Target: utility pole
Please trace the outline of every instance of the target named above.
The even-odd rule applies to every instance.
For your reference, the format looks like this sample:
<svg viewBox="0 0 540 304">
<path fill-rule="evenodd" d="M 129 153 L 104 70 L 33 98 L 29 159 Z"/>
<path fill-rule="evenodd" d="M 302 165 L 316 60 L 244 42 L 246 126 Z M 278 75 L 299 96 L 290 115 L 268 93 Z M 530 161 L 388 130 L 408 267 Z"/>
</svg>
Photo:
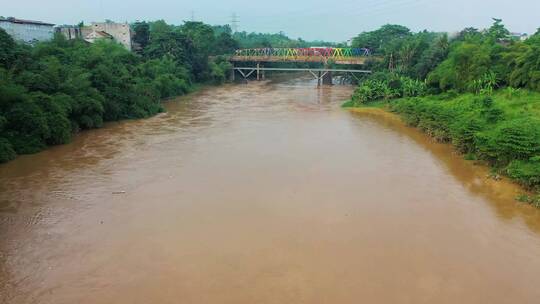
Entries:
<svg viewBox="0 0 540 304">
<path fill-rule="evenodd" d="M 231 28 L 234 34 L 235 33 L 238 31 L 238 24 L 239 22 L 238 17 L 236 13 L 233 13 L 231 17 Z"/>
</svg>

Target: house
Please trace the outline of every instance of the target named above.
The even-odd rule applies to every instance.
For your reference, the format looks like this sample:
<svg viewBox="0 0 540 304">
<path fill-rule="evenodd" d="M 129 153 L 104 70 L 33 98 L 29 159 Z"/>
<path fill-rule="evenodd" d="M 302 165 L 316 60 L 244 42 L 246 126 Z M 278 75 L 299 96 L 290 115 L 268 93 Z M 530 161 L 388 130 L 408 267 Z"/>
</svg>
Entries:
<svg viewBox="0 0 540 304">
<path fill-rule="evenodd" d="M 47 23 L 39 21 L 25 20 L 24 20 L 11 17 L 7 18 L 0 18 L 0 28 L 4 29 L 6 32 L 16 40 L 25 42 L 29 43 L 37 41 L 44 41 L 51 40 L 54 35 L 54 24 Z"/>
</svg>

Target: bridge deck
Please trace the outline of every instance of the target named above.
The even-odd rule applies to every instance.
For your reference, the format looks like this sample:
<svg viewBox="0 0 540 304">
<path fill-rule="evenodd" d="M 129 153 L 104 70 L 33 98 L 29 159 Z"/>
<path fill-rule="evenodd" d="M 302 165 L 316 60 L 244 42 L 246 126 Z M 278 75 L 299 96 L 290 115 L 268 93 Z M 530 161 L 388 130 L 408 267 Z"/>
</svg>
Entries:
<svg viewBox="0 0 540 304">
<path fill-rule="evenodd" d="M 292 57 L 288 56 L 232 56 L 230 60 L 234 62 L 286 62 L 309 63 L 313 62 L 320 63 L 325 63 L 332 62 L 337 64 L 346 65 L 361 65 L 365 64 L 370 57 L 336 57 L 314 56 L 296 56 Z"/>
</svg>

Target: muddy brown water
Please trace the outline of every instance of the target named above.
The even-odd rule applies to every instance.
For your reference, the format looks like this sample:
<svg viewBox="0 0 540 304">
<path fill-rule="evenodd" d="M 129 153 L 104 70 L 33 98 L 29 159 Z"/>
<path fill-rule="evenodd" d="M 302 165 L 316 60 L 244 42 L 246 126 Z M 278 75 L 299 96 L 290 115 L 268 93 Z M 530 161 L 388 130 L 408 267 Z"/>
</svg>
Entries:
<svg viewBox="0 0 540 304">
<path fill-rule="evenodd" d="M 167 113 L 150 119 L 109 124 L 103 129 L 82 133 L 74 142 L 0 166 L 0 303 L 419 303 L 540 303 L 540 211 L 513 200 L 519 189 L 510 183 L 489 180 L 485 169 L 465 161 L 448 146 L 434 143 L 422 134 L 385 115 L 349 112 L 338 107 L 350 95 L 352 88 L 344 86 L 316 88 L 313 83 L 302 79 L 275 83 L 254 83 L 211 88 L 167 103 Z"/>
</svg>

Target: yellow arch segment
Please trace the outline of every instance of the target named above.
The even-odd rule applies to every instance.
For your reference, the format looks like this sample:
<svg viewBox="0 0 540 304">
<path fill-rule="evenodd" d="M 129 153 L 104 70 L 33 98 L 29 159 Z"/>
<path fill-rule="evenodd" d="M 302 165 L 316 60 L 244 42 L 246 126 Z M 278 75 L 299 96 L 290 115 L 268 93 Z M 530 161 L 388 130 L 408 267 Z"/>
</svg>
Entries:
<svg viewBox="0 0 540 304">
<path fill-rule="evenodd" d="M 287 50 L 286 57 L 297 57 L 298 55 L 298 50 L 296 49 L 290 48 L 288 49 Z"/>
<path fill-rule="evenodd" d="M 344 55 L 344 53 L 343 48 L 334 48 L 333 51 L 333 57 L 343 57 Z"/>
</svg>

